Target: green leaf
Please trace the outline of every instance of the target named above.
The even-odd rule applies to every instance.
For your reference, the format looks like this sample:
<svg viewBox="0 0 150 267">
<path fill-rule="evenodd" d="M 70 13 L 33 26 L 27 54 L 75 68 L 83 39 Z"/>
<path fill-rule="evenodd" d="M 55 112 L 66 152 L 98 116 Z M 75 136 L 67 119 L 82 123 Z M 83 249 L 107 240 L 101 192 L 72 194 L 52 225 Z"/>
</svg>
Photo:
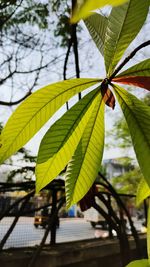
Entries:
<svg viewBox="0 0 150 267">
<path fill-rule="evenodd" d="M 142 172 L 149 186 L 150 186 L 150 170 L 149 166 L 150 160 L 150 108 L 145 104 L 134 96 L 122 88 L 117 86 L 114 86 L 116 96 L 123 112 L 128 125 L 132 140 L 132 141 L 136 155 L 138 161 Z"/>
<path fill-rule="evenodd" d="M 137 260 L 130 263 L 125 267 L 150 267 L 148 260 L 149 259 L 143 259 L 141 260 Z"/>
<path fill-rule="evenodd" d="M 95 98 L 100 89 L 98 88 L 88 94 L 68 111 L 50 128 L 44 137 L 42 141 L 40 146 L 36 169 L 36 187 L 37 191 L 38 191 L 48 184 L 51 181 L 64 169 L 68 162 L 71 158 L 80 140 L 84 130 L 91 115 L 95 105 Z"/>
<path fill-rule="evenodd" d="M 52 84 L 45 87 L 37 91 L 27 98 L 16 110 L 12 115 L 8 121 L 2 132 L 1 137 L 0 162 L 3 162 L 5 160 L 19 149 L 33 137 L 34 135 L 49 119 L 61 106 L 73 96 L 89 87 L 94 85 L 101 80 L 95 79 L 74 79 L 72 80 L 64 81 Z"/>
<path fill-rule="evenodd" d="M 96 13 L 84 20 L 84 22 L 92 38 L 100 52 L 103 56 L 103 50 L 105 38 L 105 34 L 107 26 L 108 21 L 107 17 L 104 16 Z"/>
<path fill-rule="evenodd" d="M 91 14 L 90 11 L 100 8 L 101 8 L 106 5 L 119 5 L 127 1 L 128 0 L 93 0 L 77 0 L 77 4 L 75 9 L 74 10 L 73 15 L 71 19 L 71 23 L 75 23 L 81 19 L 83 19 L 87 17 Z"/>
<path fill-rule="evenodd" d="M 149 195 L 150 197 L 150 188 L 146 182 L 145 179 L 141 179 L 141 180 L 138 186 L 136 198 L 136 205 L 139 206 Z"/>
<path fill-rule="evenodd" d="M 116 7 L 112 8 L 111 14 L 110 15 L 108 19 L 108 25 L 106 33 L 104 52 L 106 70 L 109 77 L 112 74 L 114 69 L 121 58 L 124 52 L 129 45 L 134 39 L 140 30 L 147 16 L 147 15 L 149 8 L 149 0 L 142 1 L 136 0 L 131 0 L 129 1 L 123 5 Z"/>
<path fill-rule="evenodd" d="M 96 178 L 98 171 L 100 167 L 103 153 L 104 141 L 104 107 L 105 105 L 100 95 L 97 98 L 97 103 L 92 115 L 84 132 L 81 140 L 76 150 L 74 155 L 69 163 L 67 168 L 66 179 L 66 192 L 67 206 L 69 207 L 78 202 L 88 191 Z"/>
<path fill-rule="evenodd" d="M 142 76 L 149 77 L 150 75 L 150 59 L 147 59 L 133 66 L 122 72 L 118 74 L 115 78 L 120 77 L 129 76 L 127 77 L 132 76 Z"/>
</svg>

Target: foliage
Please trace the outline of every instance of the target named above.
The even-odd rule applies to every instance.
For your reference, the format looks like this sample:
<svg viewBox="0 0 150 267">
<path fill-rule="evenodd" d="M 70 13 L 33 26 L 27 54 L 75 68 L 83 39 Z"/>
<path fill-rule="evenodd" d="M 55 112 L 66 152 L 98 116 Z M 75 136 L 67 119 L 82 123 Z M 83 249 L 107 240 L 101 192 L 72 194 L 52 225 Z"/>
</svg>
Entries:
<svg viewBox="0 0 150 267">
<path fill-rule="evenodd" d="M 150 44 L 150 40 L 140 45 L 127 57 L 120 63 L 125 51 L 140 31 L 146 19 L 149 8 L 149 0 L 141 1 L 137 0 L 121 1 L 114 0 L 110 1 L 96 1 L 89 0 L 80 2 L 78 17 L 76 9 L 72 19 L 73 23 L 82 17 L 86 17 L 90 10 L 103 6 L 108 3 L 113 5 L 125 3 L 119 6 L 112 7 L 112 10 L 108 18 L 98 14 L 94 14 L 84 21 L 90 33 L 100 52 L 104 57 L 105 66 L 107 75 L 105 79 L 76 79 L 64 81 L 49 85 L 40 89 L 31 95 L 17 108 L 8 121 L 1 134 L 0 161 L 1 163 L 15 153 L 35 135 L 39 130 L 65 102 L 80 92 L 90 89 L 80 101 L 78 102 L 57 121 L 50 128 L 42 140 L 39 150 L 36 168 L 36 186 L 38 191 L 44 187 L 51 181 L 67 166 L 65 181 L 67 205 L 69 207 L 80 200 L 88 192 L 94 181 L 100 168 L 102 158 L 103 154 L 105 134 L 104 117 L 105 104 L 114 110 L 116 99 L 122 110 L 129 129 L 137 159 L 144 177 L 144 181 L 139 184 L 137 201 L 140 202 L 149 194 L 150 178 L 150 170 L 149 166 L 150 158 L 150 107 L 123 88 L 117 85 L 118 83 L 136 86 L 150 90 L 150 59 L 145 60 L 121 72 L 122 69 L 135 54 L 141 49 Z M 46 8 L 42 11 L 35 6 L 33 7 L 34 13 L 27 9 L 26 16 L 22 18 L 22 12 L 21 8 L 17 6 L 17 17 L 14 23 L 19 25 L 28 21 L 33 25 L 38 22 L 39 28 L 47 27 L 47 23 L 46 18 L 37 21 L 36 13 L 41 17 L 41 12 L 47 12 Z M 2 26 L 7 24 L 6 31 L 9 29 L 9 16 L 13 22 L 13 10 L 9 9 L 9 1 L 2 1 L 1 9 L 5 8 L 5 14 L 3 13 L 4 22 Z M 148 259 L 131 263 L 127 267 L 136 266 L 149 266 Z M 148 234 L 150 231 L 150 215 L 148 215 Z M 13 6 L 23 1 L 11 1 Z M 149 245 L 150 241 L 148 236 L 148 256 L 149 254 Z M 63 34 L 58 27 L 58 34 Z M 130 179 L 128 176 L 123 182 Z M 25 1 L 30 5 L 30 1 Z M 60 6 L 60 0 L 57 5 Z"/>
<path fill-rule="evenodd" d="M 71 18 L 71 22 L 74 23 L 75 23 L 82 18 L 85 18 L 90 15 L 90 11 L 97 9 L 109 4 L 110 5 L 119 5 L 127 1 L 128 0 L 94 0 L 96 1 L 90 0 L 77 0 L 77 3 L 73 13 L 73 17 Z"/>
<path fill-rule="evenodd" d="M 150 171 L 148 165 L 150 164 L 145 160 L 149 158 L 150 154 L 149 155 L 150 141 L 149 130 L 149 126 L 150 108 L 143 103 L 134 96 L 128 93 L 128 92 L 121 88 L 117 87 L 115 87 L 115 92 L 118 99 L 118 101 L 122 109 L 128 125 L 130 132 L 132 140 L 133 145 L 136 155 L 138 161 L 142 172 L 148 184 L 150 185 L 150 181 L 149 179 L 150 175 Z"/>
<path fill-rule="evenodd" d="M 136 167 L 136 168 L 125 173 L 120 176 L 114 177 L 112 178 L 111 182 L 112 184 L 116 189 L 118 193 L 124 193 L 128 192 L 128 194 L 136 194 L 139 183 L 143 177 L 143 176 L 139 168 Z"/>
<path fill-rule="evenodd" d="M 149 168 L 150 150 L 149 122 L 150 114 L 150 108 L 140 101 L 136 97 L 117 85 L 115 79 L 122 76 L 122 74 L 117 75 L 123 66 L 122 63 L 119 70 L 115 68 L 123 53 L 140 30 L 147 16 L 149 5 L 149 1 L 144 2 L 135 0 L 131 0 L 121 6 L 112 8 L 111 13 L 107 20 L 100 15 L 96 14 L 93 18 L 86 23 L 90 33 L 100 25 L 99 29 L 94 31 L 92 35 L 93 39 L 104 56 L 107 74 L 107 78 L 103 80 L 99 79 L 79 79 L 64 81 L 47 86 L 35 92 L 22 103 L 16 110 L 10 118 L 1 135 L 0 161 L 2 162 L 23 146 L 47 121 L 63 104 L 76 94 L 88 88 L 91 88 L 90 92 L 51 127 L 46 134 L 41 143 L 38 155 L 36 170 L 37 183 L 36 183 L 38 192 L 41 189 L 59 174 L 64 168 L 68 164 L 66 175 L 66 194 L 68 207 L 81 199 L 86 193 L 94 182 L 97 173 L 99 169 L 103 153 L 104 135 L 104 103 L 110 107 L 115 108 L 115 98 L 111 89 L 113 89 L 126 119 L 129 128 L 137 158 L 146 181 L 150 184 L 150 172 Z M 148 74 L 142 69 L 146 64 L 140 63 L 140 69 L 136 66 L 142 76 L 143 88 L 145 86 L 144 81 Z M 96 21 L 102 21 L 101 25 Z M 104 28 L 106 32 L 106 39 L 104 33 Z M 134 34 L 131 29 L 134 28 Z M 134 77 L 138 77 L 136 73 Z M 149 64 L 149 59 L 146 63 Z M 93 86 L 96 87 L 93 91 Z M 120 18 L 119 14 L 122 14 Z"/>
<path fill-rule="evenodd" d="M 51 4 L 52 11 L 59 17 L 59 19 L 55 27 L 54 34 L 57 37 L 61 37 L 61 45 L 62 47 L 67 46 L 68 42 L 68 40 L 70 37 L 70 32 L 71 28 L 70 25 L 69 20 L 71 9 L 72 8 L 68 5 L 68 1 L 67 0 L 61 1 L 54 0 Z M 55 21 L 52 22 L 55 23 Z"/>
<path fill-rule="evenodd" d="M 142 259 L 144 260 L 137 260 L 130 263 L 125 267 L 149 267 L 150 265 L 149 266 L 149 261 L 146 259 Z"/>
<path fill-rule="evenodd" d="M 49 10 L 47 4 L 42 4 L 38 1 L 30 0 L 32 1 L 18 0 L 6 1 L 2 0 L 0 3 L 0 34 L 1 32 L 0 51 L 1 56 L 0 59 L 0 67 L 1 71 L 0 76 L 0 83 L 1 87 L 5 86 L 4 90 L 8 90 L 7 92 L 7 96 L 10 101 L 6 101 L 5 97 L 2 96 L 0 103 L 2 105 L 9 106 L 17 104 L 23 100 L 26 97 L 31 94 L 31 92 L 38 82 L 40 76 L 43 69 L 47 69 L 50 65 L 51 57 L 47 60 L 45 54 L 46 47 L 47 43 L 45 37 L 45 31 L 48 31 L 48 22 Z M 31 59 L 36 56 L 36 60 L 34 60 L 30 65 Z M 22 91 L 21 96 L 19 90 Z"/>
<path fill-rule="evenodd" d="M 14 1 L 1 1 L 0 10 L 0 15 L 1 21 L 0 25 L 1 29 L 8 31 L 8 29 L 12 29 L 14 25 L 19 25 L 27 23 L 33 26 L 33 25 L 37 25 L 41 28 L 47 28 L 48 26 L 48 20 L 47 20 L 49 13 L 48 8 L 48 4 L 46 3 L 41 3 L 33 0 L 19 1 L 21 0 L 16 0 Z"/>
<path fill-rule="evenodd" d="M 110 136 L 113 139 L 111 145 L 109 142 L 109 147 L 112 146 L 119 147 L 123 149 L 127 149 L 132 147 L 132 140 L 130 136 L 130 132 L 127 124 L 125 119 L 124 119 L 122 115 L 121 118 L 119 113 L 119 117 L 116 120 L 113 126 L 113 127 L 112 131 L 107 133 L 109 138 Z M 150 94 L 148 93 L 146 93 L 144 97 L 141 99 L 146 105 L 150 106 Z"/>
<path fill-rule="evenodd" d="M 139 182 L 138 189 L 137 187 L 137 192 L 136 203 L 138 207 L 144 200 L 145 199 L 149 196 L 150 196 L 150 188 L 146 182 L 144 178 L 142 178 Z"/>
<path fill-rule="evenodd" d="M 148 59 L 147 59 L 133 66 L 127 70 L 123 72 L 114 79 L 117 82 L 124 84 L 129 84 L 134 85 L 140 87 L 144 88 L 150 90 L 150 79 L 149 75 L 150 67 L 150 60 Z M 143 79 L 144 76 L 144 81 Z M 120 76 L 121 74 L 121 78 Z"/>
<path fill-rule="evenodd" d="M 7 0 L 9 1 L 2 0 L 0 3 L 0 32 L 1 36 L 0 47 L 0 86 L 8 91 L 3 96 L 3 90 L 1 90 L 0 105 L 7 106 L 11 106 L 19 104 L 22 101 L 36 88 L 39 83 L 43 84 L 43 79 L 49 79 L 49 73 L 54 73 L 53 78 L 55 81 L 62 73 L 62 66 L 65 55 L 63 49 L 59 49 L 59 52 L 56 52 L 56 48 L 62 46 L 68 46 L 68 38 L 70 38 L 71 25 L 69 23 L 69 17 L 70 7 L 67 0 L 58 1 L 54 0 L 50 1 L 34 0 Z"/>
<path fill-rule="evenodd" d="M 31 154 L 27 149 L 23 148 L 21 148 L 15 155 L 15 156 L 10 158 L 10 160 L 5 163 L 10 167 L 16 167 L 12 169 L 8 172 L 7 178 L 7 182 L 11 182 L 11 183 L 20 181 L 21 182 L 25 181 L 29 181 L 33 180 L 33 177 L 35 177 L 35 167 L 36 157 L 32 155 Z"/>
</svg>

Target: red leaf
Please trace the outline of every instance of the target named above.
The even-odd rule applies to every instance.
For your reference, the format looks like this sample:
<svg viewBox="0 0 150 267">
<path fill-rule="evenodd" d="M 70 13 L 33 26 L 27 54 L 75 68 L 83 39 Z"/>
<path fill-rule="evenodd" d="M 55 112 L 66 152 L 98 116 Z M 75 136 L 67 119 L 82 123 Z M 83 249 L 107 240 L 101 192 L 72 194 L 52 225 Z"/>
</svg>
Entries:
<svg viewBox="0 0 150 267">
<path fill-rule="evenodd" d="M 97 189 L 95 184 L 93 184 L 93 185 L 83 198 L 81 199 L 79 203 L 80 205 L 81 211 L 84 211 L 92 207 L 94 202 L 95 202 L 95 196 L 97 192 Z"/>
<path fill-rule="evenodd" d="M 112 81 L 119 83 L 132 85 L 144 88 L 150 91 L 150 77 L 142 76 L 124 76 L 126 77 L 122 77 L 114 78 Z"/>
<path fill-rule="evenodd" d="M 115 107 L 115 98 L 111 90 L 107 87 L 105 86 L 107 85 L 102 85 L 101 83 L 101 92 L 103 100 L 107 106 L 111 107 L 113 110 Z"/>
</svg>

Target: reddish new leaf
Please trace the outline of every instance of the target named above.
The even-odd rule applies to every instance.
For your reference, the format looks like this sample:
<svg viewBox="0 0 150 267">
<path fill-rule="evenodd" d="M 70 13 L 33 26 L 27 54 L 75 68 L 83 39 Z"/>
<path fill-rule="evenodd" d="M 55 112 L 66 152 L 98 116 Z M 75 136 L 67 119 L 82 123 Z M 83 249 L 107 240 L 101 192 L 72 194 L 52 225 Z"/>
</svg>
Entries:
<svg viewBox="0 0 150 267">
<path fill-rule="evenodd" d="M 88 209 L 92 207 L 95 202 L 95 196 L 97 192 L 98 192 L 95 184 L 93 184 L 93 185 L 83 198 L 80 200 L 79 205 L 80 203 L 80 208 L 82 212 L 87 210 Z"/>
<path fill-rule="evenodd" d="M 111 107 L 113 110 L 115 106 L 115 98 L 112 92 L 108 87 L 107 85 L 102 83 L 101 86 L 101 92 L 103 100 L 107 106 Z"/>
<path fill-rule="evenodd" d="M 144 88 L 150 91 L 150 77 L 144 76 L 127 76 L 125 77 L 126 76 L 122 77 L 114 78 L 112 81 L 119 83 L 124 84 L 132 85 Z"/>
</svg>

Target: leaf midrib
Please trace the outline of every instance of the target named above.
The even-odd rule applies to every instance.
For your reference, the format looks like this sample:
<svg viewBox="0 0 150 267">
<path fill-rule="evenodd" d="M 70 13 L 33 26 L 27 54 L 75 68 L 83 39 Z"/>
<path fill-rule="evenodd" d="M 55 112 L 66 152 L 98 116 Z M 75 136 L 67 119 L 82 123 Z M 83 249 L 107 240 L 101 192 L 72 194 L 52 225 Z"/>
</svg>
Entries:
<svg viewBox="0 0 150 267">
<path fill-rule="evenodd" d="M 84 105 L 84 109 L 80 112 L 80 115 L 79 115 L 77 120 L 76 121 L 75 123 L 74 121 L 73 128 L 76 122 L 77 122 L 81 116 L 82 113 L 86 110 L 89 105 L 91 105 L 93 100 L 96 96 L 94 95 L 90 101 L 90 103 L 89 101 L 85 107 Z M 55 154 L 52 158 L 52 162 L 50 164 L 48 168 L 45 172 L 43 178 L 43 180 L 46 175 L 48 171 L 49 173 L 49 170 L 57 155 L 57 154 L 59 151 L 56 153 Z M 66 140 L 69 134 L 68 133 L 67 137 L 66 136 L 64 142 L 63 140 L 63 146 L 62 144 L 60 148 L 62 148 L 66 142 L 65 141 Z M 95 93 L 98 94 L 98 92 Z M 43 182 L 39 183 L 42 184 L 42 183 Z"/>
<path fill-rule="evenodd" d="M 114 60 L 118 46 L 118 43 L 120 39 L 122 34 L 122 30 L 125 24 L 126 18 L 128 14 L 131 2 L 129 2 L 128 5 L 127 11 L 125 17 L 124 16 L 124 21 L 120 30 L 120 32 L 117 39 L 116 38 L 117 42 L 116 48 L 113 54 L 113 56 L 111 62 L 112 62 L 110 66 L 109 66 L 108 73 L 110 72 L 110 67 L 112 68 Z M 110 73 L 109 75 L 111 75 Z"/>
<path fill-rule="evenodd" d="M 98 94 L 98 89 L 95 89 L 95 93 L 91 99 L 89 99 L 88 103 L 84 106 L 84 110 L 83 108 L 82 110 L 78 115 L 78 116 L 71 126 L 69 128 L 68 132 L 63 141 L 58 148 L 58 151 L 55 153 L 56 155 L 61 148 L 62 147 L 63 147 L 66 142 L 67 139 L 71 136 L 74 131 L 74 127 L 77 122 L 81 116 L 81 115 L 87 108 L 91 103 L 96 96 L 97 92 Z M 41 164 L 45 162 L 45 161 L 40 163 L 36 162 L 39 164 Z M 52 159 L 54 157 L 53 155 Z M 70 130 L 71 128 L 71 132 Z"/>
<path fill-rule="evenodd" d="M 125 74 L 121 73 L 117 76 L 114 77 L 117 78 L 121 77 L 119 78 L 123 77 L 127 77 L 129 75 L 136 72 L 137 73 L 146 71 L 150 71 L 150 67 L 148 68 L 147 68 L 143 70 L 132 71 L 128 73 L 123 73 Z M 141 76 L 143 75 L 139 76 L 140 77 L 150 77 L 148 76 Z M 136 76 L 135 74 L 133 77 Z M 127 71 L 127 70 L 126 69 L 126 71 Z M 129 77 L 130 77 L 131 76 L 129 76 Z"/>
<path fill-rule="evenodd" d="M 134 114 L 132 110 L 127 104 L 125 100 L 124 100 L 120 94 L 119 95 L 120 97 L 126 105 L 130 111 L 130 114 L 131 112 L 134 119 L 139 127 L 140 130 L 142 134 L 146 140 L 146 143 L 148 143 L 148 147 L 150 148 L 150 144 L 149 141 L 145 135 L 145 133 L 144 133 L 142 128 Z M 133 103 L 132 99 L 130 99 L 132 102 Z M 121 91 L 123 94 L 125 93 Z M 119 87 L 118 89 L 120 90 Z M 130 131 L 130 128 L 129 129 Z"/>
<path fill-rule="evenodd" d="M 104 48 L 105 38 L 103 41 L 103 37 L 102 39 L 101 35 L 99 35 L 99 33 L 97 29 L 97 28 L 90 24 L 89 20 L 87 20 L 89 19 L 85 20 L 85 24 L 86 22 L 89 26 L 89 27 L 93 28 L 93 29 L 96 33 L 98 37 L 98 39 L 100 39 L 102 43 L 102 51 Z M 105 20 L 106 19 L 108 25 L 108 21 L 107 17 L 102 18 Z M 102 27 L 106 29 L 107 27 L 108 26 L 104 26 Z"/>
<path fill-rule="evenodd" d="M 94 130 L 94 126 L 93 126 L 93 129 L 92 127 L 90 137 L 87 143 L 84 155 L 86 154 L 88 148 L 91 138 L 92 134 Z M 92 124 L 95 125 L 96 120 L 97 118 L 97 114 L 98 116 L 99 110 L 102 102 L 102 98 L 101 101 L 99 105 L 99 107 L 95 116 L 94 123 Z M 74 190 L 74 192 L 77 184 L 78 179 L 77 179 L 74 184 L 74 188 L 73 186 Z M 71 197 L 69 205 L 70 205 L 73 199 L 74 195 L 73 193 L 71 196 Z M 81 169 L 82 167 L 81 167 L 78 173 L 78 178 L 80 174 L 81 173 Z M 83 166 L 85 160 L 85 156 L 84 159 L 81 165 L 82 166 Z"/>
</svg>

